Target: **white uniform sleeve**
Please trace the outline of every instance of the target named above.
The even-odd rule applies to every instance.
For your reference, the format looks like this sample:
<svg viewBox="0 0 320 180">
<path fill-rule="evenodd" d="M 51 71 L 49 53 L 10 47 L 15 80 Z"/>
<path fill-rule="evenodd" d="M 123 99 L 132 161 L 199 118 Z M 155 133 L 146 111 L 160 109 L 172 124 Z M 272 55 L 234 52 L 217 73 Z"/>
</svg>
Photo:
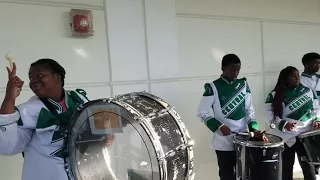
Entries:
<svg viewBox="0 0 320 180">
<path fill-rule="evenodd" d="M 201 121 L 207 122 L 206 121 L 213 118 L 210 114 L 211 109 L 212 111 L 212 106 L 214 102 L 214 96 L 212 88 L 210 84 L 205 84 L 205 92 L 204 92 L 198 108 L 198 114 L 197 114 Z"/>
<path fill-rule="evenodd" d="M 216 132 L 216 130 L 220 128 L 223 124 L 218 120 L 214 118 L 214 117 L 210 115 L 210 112 L 214 103 L 215 99 L 215 94 L 214 94 L 212 86 L 208 83 L 206 83 L 204 87 L 205 89 L 200 104 L 198 108 L 198 116 L 212 132 Z"/>
<path fill-rule="evenodd" d="M 253 130 L 257 130 L 259 129 L 258 124 L 256 121 L 256 117 L 255 110 L 253 106 L 252 99 L 252 95 L 249 87 L 246 81 L 246 87 L 245 104 L 245 119 L 250 130 L 255 129 Z"/>
<path fill-rule="evenodd" d="M 3 155 L 14 155 L 23 152 L 30 141 L 33 133 L 33 130 L 24 128 L 21 126 L 19 126 L 17 121 L 20 121 L 20 116 L 18 112 L 13 113 L 15 114 L 5 115 L 0 115 L 0 129 L 1 127 L 0 136 L 0 154 Z"/>
<path fill-rule="evenodd" d="M 26 103 L 18 106 L 14 114 L 0 115 L 0 155 L 13 155 L 21 153 L 25 150 L 31 139 L 35 128 L 39 113 L 39 112 L 29 109 L 31 103 Z"/>
<path fill-rule="evenodd" d="M 312 114 L 314 118 L 314 120 L 319 121 L 320 121 L 320 112 L 319 101 L 314 91 L 313 94 L 313 110 Z"/>
</svg>

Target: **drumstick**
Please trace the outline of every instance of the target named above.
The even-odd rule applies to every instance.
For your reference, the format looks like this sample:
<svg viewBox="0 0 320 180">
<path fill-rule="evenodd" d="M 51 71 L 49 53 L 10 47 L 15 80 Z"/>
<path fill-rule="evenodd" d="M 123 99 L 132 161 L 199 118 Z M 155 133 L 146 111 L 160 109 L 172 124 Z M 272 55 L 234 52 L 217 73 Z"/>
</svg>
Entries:
<svg viewBox="0 0 320 180">
<path fill-rule="evenodd" d="M 298 121 L 301 121 L 304 117 L 312 112 L 309 108 L 307 111 Z M 295 122 L 294 124 L 296 124 Z"/>
<path fill-rule="evenodd" d="M 5 57 L 9 62 L 11 72 L 13 69 L 13 58 L 12 54 L 9 53 L 5 55 Z"/>
<path fill-rule="evenodd" d="M 232 132 L 232 134 L 241 135 L 245 136 L 254 137 L 254 133 L 252 132 Z"/>
<path fill-rule="evenodd" d="M 264 134 L 265 132 L 271 129 L 275 129 L 276 127 L 277 126 L 273 123 L 270 123 L 270 125 L 268 129 L 261 132 L 260 135 Z"/>
</svg>

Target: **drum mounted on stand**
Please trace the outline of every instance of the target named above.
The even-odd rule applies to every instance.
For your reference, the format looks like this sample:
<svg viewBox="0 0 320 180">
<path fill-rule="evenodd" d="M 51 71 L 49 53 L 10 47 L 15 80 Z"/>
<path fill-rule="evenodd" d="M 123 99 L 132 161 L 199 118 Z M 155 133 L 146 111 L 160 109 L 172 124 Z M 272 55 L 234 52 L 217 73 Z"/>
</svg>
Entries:
<svg viewBox="0 0 320 180">
<path fill-rule="evenodd" d="M 318 129 L 310 131 L 300 134 L 298 137 L 300 141 L 301 141 L 305 148 L 307 155 L 303 160 L 314 165 L 320 165 L 320 129 Z"/>
<path fill-rule="evenodd" d="M 237 159 L 236 170 L 236 176 L 237 180 L 282 180 L 282 153 L 284 149 L 284 144 L 281 138 L 277 136 L 269 134 L 265 134 L 269 141 L 270 142 L 255 141 L 251 141 L 249 136 L 236 135 L 234 141 Z"/>
</svg>

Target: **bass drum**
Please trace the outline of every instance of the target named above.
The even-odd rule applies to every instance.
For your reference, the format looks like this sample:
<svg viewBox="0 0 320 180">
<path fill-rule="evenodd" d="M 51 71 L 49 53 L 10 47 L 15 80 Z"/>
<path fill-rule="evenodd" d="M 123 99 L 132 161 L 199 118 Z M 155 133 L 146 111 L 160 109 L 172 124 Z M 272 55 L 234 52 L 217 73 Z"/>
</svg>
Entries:
<svg viewBox="0 0 320 180">
<path fill-rule="evenodd" d="M 270 142 L 253 141 L 252 142 L 248 136 L 243 136 L 239 135 L 235 136 L 234 142 L 237 156 L 236 173 L 237 180 L 282 180 L 282 153 L 284 149 L 284 144 L 280 137 L 268 134 L 265 134 L 269 141 Z"/>
<path fill-rule="evenodd" d="M 93 100 L 87 103 L 78 109 L 72 119 L 72 124 L 69 129 L 66 144 L 67 151 L 66 168 L 69 179 L 76 180 L 194 180 L 193 163 L 193 143 L 185 126 L 177 112 L 165 102 L 161 99 L 151 94 L 144 92 L 138 92 L 121 95 L 114 98 Z"/>
</svg>

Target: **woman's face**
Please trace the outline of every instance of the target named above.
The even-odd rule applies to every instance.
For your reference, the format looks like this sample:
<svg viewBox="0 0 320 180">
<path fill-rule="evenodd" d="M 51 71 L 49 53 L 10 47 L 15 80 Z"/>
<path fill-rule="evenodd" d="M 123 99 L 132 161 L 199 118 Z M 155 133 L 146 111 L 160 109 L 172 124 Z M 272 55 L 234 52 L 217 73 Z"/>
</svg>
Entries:
<svg viewBox="0 0 320 180">
<path fill-rule="evenodd" d="M 287 78 L 287 82 L 289 87 L 297 87 L 300 83 L 300 76 L 299 71 L 295 70 L 293 71 L 289 74 Z"/>
<path fill-rule="evenodd" d="M 53 92 L 57 92 L 57 88 L 61 88 L 61 79 L 59 75 L 52 72 L 52 70 L 46 65 L 33 65 L 29 70 L 29 77 L 30 81 L 29 86 L 34 93 L 39 97 L 51 97 L 53 96 Z"/>
</svg>

